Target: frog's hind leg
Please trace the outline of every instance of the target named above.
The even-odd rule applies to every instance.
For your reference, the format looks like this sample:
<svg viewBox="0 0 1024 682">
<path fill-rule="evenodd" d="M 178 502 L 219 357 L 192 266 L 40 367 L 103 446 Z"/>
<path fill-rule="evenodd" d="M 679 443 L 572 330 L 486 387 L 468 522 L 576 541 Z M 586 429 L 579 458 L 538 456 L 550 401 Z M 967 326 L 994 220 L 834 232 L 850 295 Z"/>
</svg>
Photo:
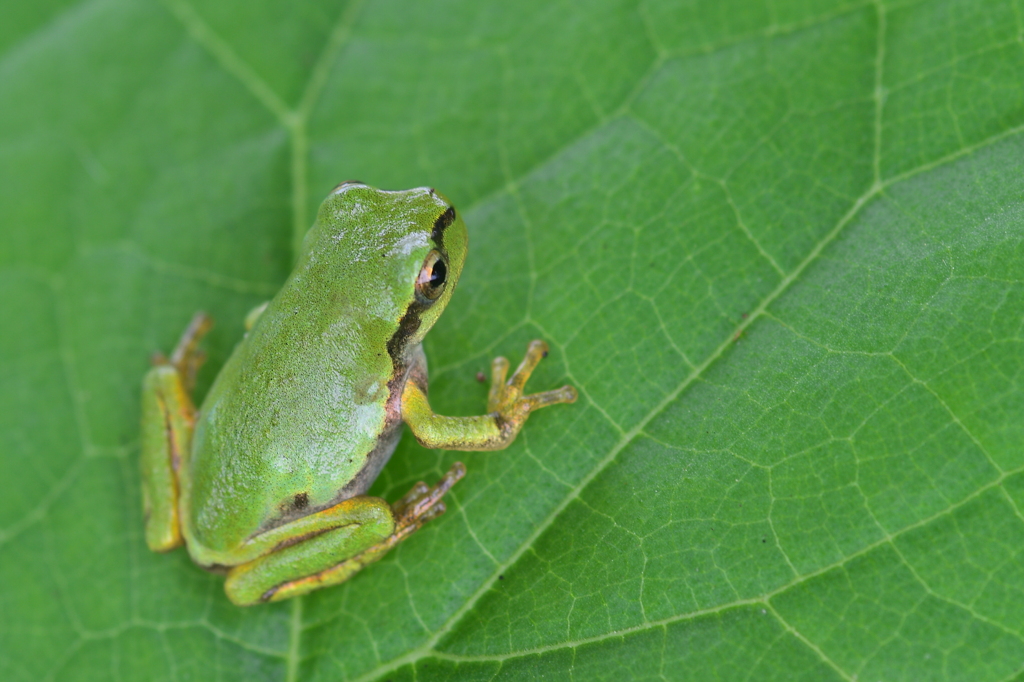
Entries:
<svg viewBox="0 0 1024 682">
<path fill-rule="evenodd" d="M 181 377 L 185 389 L 190 393 L 194 389 L 196 374 L 206 359 L 206 353 L 199 347 L 199 343 L 208 332 L 213 324 L 212 318 L 203 312 L 198 312 L 193 317 L 180 339 L 169 360 L 165 360 L 158 355 L 154 364 L 158 365 L 165 364 L 173 366 Z"/>
<path fill-rule="evenodd" d="M 419 483 L 404 497 L 393 505 L 380 498 L 365 496 L 351 498 L 317 514 L 294 522 L 299 536 L 282 540 L 267 554 L 230 570 L 225 586 L 228 597 L 237 605 L 248 605 L 285 599 L 305 594 L 316 589 L 344 582 L 364 567 L 380 559 L 393 547 L 407 538 L 425 523 L 446 510 L 441 498 L 465 473 L 464 466 L 457 462 L 434 487 Z M 280 533 L 286 526 L 270 532 Z"/>
<path fill-rule="evenodd" d="M 142 393 L 141 472 L 146 541 L 151 550 L 164 552 L 182 545 L 178 506 L 179 494 L 178 469 L 191 444 L 196 412 L 190 395 L 196 372 L 206 356 L 198 349 L 198 342 L 211 325 L 210 318 L 200 312 L 195 316 L 169 359 L 159 355 L 154 357 L 154 366 L 145 376 Z"/>
</svg>

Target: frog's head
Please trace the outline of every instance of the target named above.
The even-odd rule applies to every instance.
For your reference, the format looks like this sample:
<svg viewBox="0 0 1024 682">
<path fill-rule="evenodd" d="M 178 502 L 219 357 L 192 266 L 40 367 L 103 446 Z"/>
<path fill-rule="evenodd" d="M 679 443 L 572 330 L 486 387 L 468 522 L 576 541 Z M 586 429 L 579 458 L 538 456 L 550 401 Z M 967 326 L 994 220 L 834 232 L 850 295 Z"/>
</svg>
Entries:
<svg viewBox="0 0 1024 682">
<path fill-rule="evenodd" d="M 388 320 L 394 331 L 387 348 L 393 357 L 422 340 L 449 302 L 464 265 L 468 243 L 467 229 L 461 217 L 448 199 L 432 188 L 420 188 L 402 191 L 384 191 L 356 182 L 346 182 L 335 188 L 322 205 L 318 218 L 319 234 L 312 237 L 320 246 L 307 242 L 306 249 L 324 252 L 329 243 L 347 252 L 337 263 L 344 262 L 346 281 L 359 283 L 362 310 L 378 320 Z"/>
</svg>

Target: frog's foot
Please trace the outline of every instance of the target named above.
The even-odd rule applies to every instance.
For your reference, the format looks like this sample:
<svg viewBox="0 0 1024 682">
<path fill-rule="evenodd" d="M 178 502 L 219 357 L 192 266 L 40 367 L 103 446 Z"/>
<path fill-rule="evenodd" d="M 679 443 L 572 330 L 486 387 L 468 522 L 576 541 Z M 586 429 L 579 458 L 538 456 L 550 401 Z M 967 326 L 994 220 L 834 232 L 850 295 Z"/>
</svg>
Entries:
<svg viewBox="0 0 1024 682">
<path fill-rule="evenodd" d="M 156 366 L 171 365 L 177 370 L 187 391 L 191 392 L 194 387 L 196 375 L 199 369 L 206 360 L 206 353 L 199 348 L 199 343 L 213 325 L 212 317 L 201 311 L 195 314 L 183 333 L 176 347 L 168 359 L 160 353 L 154 355 L 152 363 Z"/>
<path fill-rule="evenodd" d="M 466 473 L 465 465 L 457 461 L 442 478 L 431 488 L 421 481 L 415 484 L 405 496 L 392 505 L 396 524 L 394 533 L 387 541 L 392 546 L 405 539 L 428 521 L 441 515 L 447 510 L 442 498 Z"/>
<path fill-rule="evenodd" d="M 502 432 L 509 432 L 512 439 L 518 432 L 532 411 L 551 405 L 561 403 L 573 403 L 577 398 L 577 392 L 572 386 L 565 386 L 552 390 L 530 395 L 522 395 L 528 379 L 540 361 L 548 355 L 548 346 L 544 341 L 535 340 L 530 342 L 524 359 L 508 381 L 505 380 L 509 367 L 509 361 L 503 357 L 496 357 L 492 363 L 492 379 L 488 402 L 488 411 L 497 414 Z"/>
</svg>

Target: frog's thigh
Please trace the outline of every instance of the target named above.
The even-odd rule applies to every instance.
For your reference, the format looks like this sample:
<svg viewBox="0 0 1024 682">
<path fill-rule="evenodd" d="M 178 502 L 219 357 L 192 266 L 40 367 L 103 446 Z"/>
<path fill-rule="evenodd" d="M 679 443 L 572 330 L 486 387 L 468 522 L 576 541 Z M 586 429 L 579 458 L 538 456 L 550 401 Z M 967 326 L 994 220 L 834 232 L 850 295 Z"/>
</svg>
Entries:
<svg viewBox="0 0 1024 682">
<path fill-rule="evenodd" d="M 168 551 L 182 544 L 178 510 L 179 488 L 177 473 L 179 462 L 190 446 L 194 425 L 194 407 L 185 387 L 180 373 L 173 366 L 164 364 L 152 368 L 144 379 L 142 397 L 141 467 L 146 539 L 148 546 L 155 551 Z"/>
<path fill-rule="evenodd" d="M 267 601 L 275 601 L 304 594 L 318 588 L 343 582 L 363 567 L 381 557 L 391 545 L 386 542 L 395 531 L 395 519 L 390 505 L 379 497 L 357 496 L 316 514 L 277 528 L 269 534 L 282 538 L 277 544 L 280 548 L 230 570 L 225 586 L 228 597 L 237 605 L 249 605 Z M 379 552 L 367 551 L 378 545 L 383 549 Z"/>
</svg>

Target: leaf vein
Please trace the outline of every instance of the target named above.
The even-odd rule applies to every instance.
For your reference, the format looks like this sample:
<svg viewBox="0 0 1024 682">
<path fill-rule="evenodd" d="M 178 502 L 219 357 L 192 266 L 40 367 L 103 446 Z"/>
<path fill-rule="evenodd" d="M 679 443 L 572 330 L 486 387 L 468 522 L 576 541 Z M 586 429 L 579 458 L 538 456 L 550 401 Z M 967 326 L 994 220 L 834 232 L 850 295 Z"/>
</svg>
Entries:
<svg viewBox="0 0 1024 682">
<path fill-rule="evenodd" d="M 183 0 L 163 0 L 163 4 L 168 11 L 183 27 L 188 35 L 207 52 L 224 71 L 233 77 L 246 89 L 286 128 L 290 127 L 294 116 L 285 103 L 255 71 L 206 23 L 191 5 Z"/>
<path fill-rule="evenodd" d="M 422 645 L 357 678 L 369 681 L 384 672 L 431 655 L 444 656 L 433 648 L 491 588 L 500 573 L 517 561 L 552 524 L 589 483 L 597 477 L 636 436 L 644 432 L 645 426 L 671 404 L 716 361 L 726 353 L 736 333 L 741 333 L 767 311 L 768 306 L 784 293 L 838 236 L 866 204 L 887 188 L 909 178 L 953 161 L 1024 130 L 1024 124 L 996 134 L 982 141 L 873 185 L 857 199 L 831 230 L 815 244 L 803 261 L 766 296 L 753 312 L 737 326 L 736 332 L 724 341 L 674 389 L 670 392 L 612 447 L 610 451 L 550 513 L 509 557 Z M 737 600 L 708 611 L 686 614 L 659 621 L 659 625 L 744 604 L 761 603 L 780 593 L 875 549 L 895 537 L 924 525 L 957 509 L 992 488 L 999 485 L 1010 475 L 1024 471 L 1023 467 L 1005 471 L 978 490 L 931 516 L 913 523 L 870 544 L 839 561 L 802 576 L 756 600 Z M 552 645 L 553 649 L 565 645 Z"/>
</svg>

